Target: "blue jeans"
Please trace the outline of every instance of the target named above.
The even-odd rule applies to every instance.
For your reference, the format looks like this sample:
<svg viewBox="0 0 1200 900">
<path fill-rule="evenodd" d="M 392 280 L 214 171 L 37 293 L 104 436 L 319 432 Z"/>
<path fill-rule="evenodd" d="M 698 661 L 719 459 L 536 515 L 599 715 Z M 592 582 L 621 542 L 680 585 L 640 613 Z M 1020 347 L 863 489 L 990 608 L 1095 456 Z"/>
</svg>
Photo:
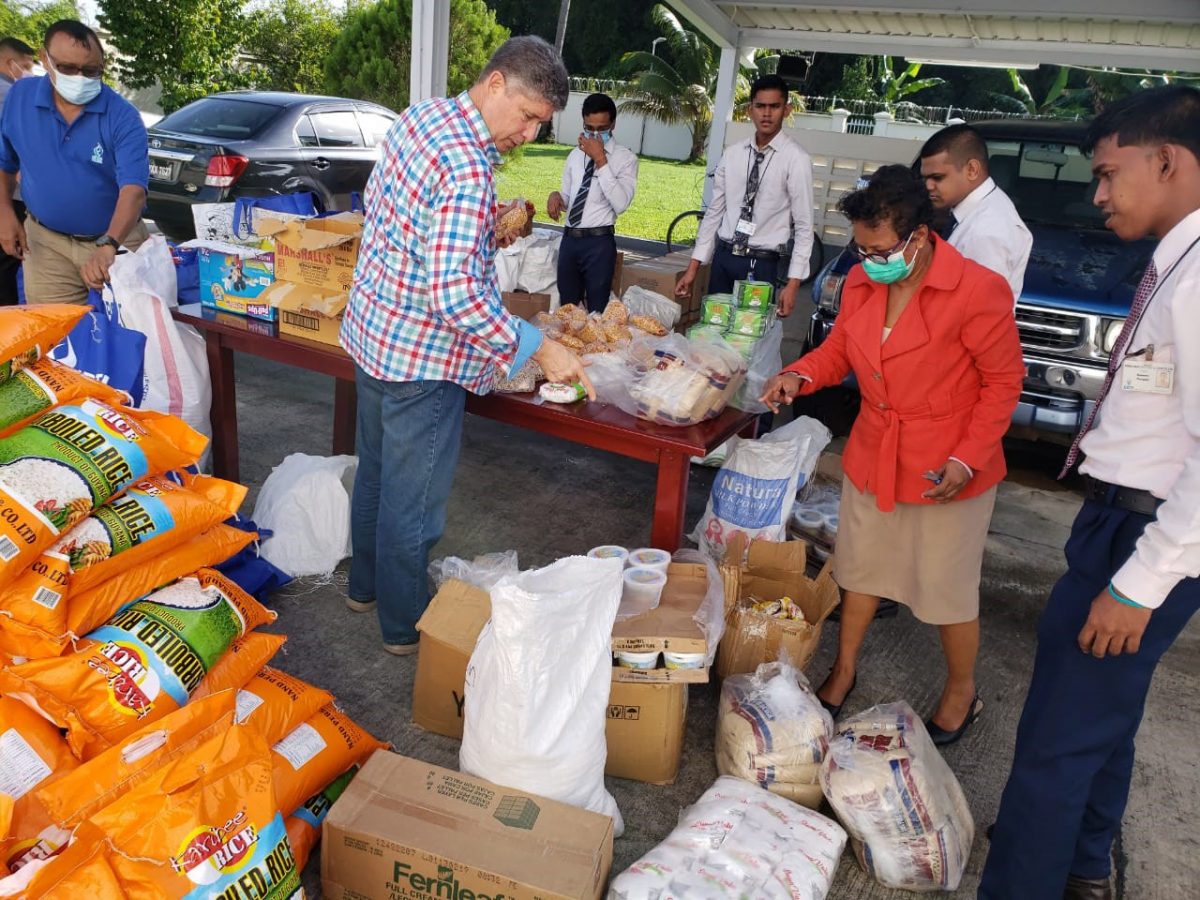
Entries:
<svg viewBox="0 0 1200 900">
<path fill-rule="evenodd" d="M 1095 599 L 1129 556 L 1151 517 L 1088 500 L 1078 514 L 1065 550 L 1069 569 L 1054 588 L 1038 626 L 1034 671 L 1019 726 L 1012 770 L 1003 794 L 978 895 L 981 900 L 1061 900 L 1068 875 L 1097 880 L 1111 875 L 1111 847 L 1124 815 L 1134 763 L 1134 744 L 1150 683 L 1158 662 L 1200 605 L 1200 578 L 1182 580 L 1151 616 L 1137 653 L 1097 659 L 1081 651 L 1076 641 Z"/>
<path fill-rule="evenodd" d="M 350 599 L 375 602 L 384 643 L 411 644 L 419 639 L 416 624 L 430 602 L 427 575 L 428 553 L 444 533 L 447 506 L 460 449 L 466 394 L 463 387 L 448 381 L 386 382 L 373 378 L 356 366 L 358 464 L 352 504 L 352 530 L 353 552 L 348 591 Z"/>
</svg>

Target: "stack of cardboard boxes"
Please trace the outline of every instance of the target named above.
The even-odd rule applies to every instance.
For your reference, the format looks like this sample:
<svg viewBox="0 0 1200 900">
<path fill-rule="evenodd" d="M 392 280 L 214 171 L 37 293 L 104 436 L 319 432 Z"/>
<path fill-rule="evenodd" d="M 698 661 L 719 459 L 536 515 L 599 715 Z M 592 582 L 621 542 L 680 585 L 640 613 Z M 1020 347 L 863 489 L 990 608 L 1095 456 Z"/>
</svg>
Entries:
<svg viewBox="0 0 1200 900">
<path fill-rule="evenodd" d="M 675 329 L 681 333 L 699 321 L 702 298 L 707 294 L 710 271 L 709 264 L 701 265 L 687 298 L 677 298 L 675 294 L 676 285 L 686 271 L 691 261 L 690 252 L 680 251 L 667 255 L 624 264 L 621 274 L 621 295 L 630 287 L 635 285 L 654 292 L 676 301 L 681 306 L 681 318 Z"/>
</svg>

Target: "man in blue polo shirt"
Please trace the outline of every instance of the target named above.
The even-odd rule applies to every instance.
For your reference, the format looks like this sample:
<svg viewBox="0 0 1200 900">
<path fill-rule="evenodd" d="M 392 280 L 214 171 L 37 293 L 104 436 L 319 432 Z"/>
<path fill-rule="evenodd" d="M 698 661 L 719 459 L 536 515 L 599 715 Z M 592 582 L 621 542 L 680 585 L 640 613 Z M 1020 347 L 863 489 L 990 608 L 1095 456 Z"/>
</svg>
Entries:
<svg viewBox="0 0 1200 900">
<path fill-rule="evenodd" d="M 148 236 L 142 218 L 149 173 L 147 133 L 137 110 L 103 82 L 104 54 L 96 33 L 76 20 L 61 20 L 48 28 L 41 56 L 47 76 L 23 79 L 12 86 L 0 115 L 0 244 L 7 254 L 23 259 L 25 294 L 28 303 L 85 302 L 88 288 L 101 288 L 120 247 L 137 248 Z M 13 205 L 18 172 L 27 216 L 22 224 Z"/>
</svg>

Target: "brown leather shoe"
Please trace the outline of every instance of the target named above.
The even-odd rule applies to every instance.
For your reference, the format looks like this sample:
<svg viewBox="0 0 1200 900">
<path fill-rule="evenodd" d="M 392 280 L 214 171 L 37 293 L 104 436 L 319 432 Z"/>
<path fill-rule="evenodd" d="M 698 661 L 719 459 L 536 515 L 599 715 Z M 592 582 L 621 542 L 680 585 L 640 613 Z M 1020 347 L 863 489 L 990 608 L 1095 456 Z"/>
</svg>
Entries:
<svg viewBox="0 0 1200 900">
<path fill-rule="evenodd" d="M 1062 900 L 1113 900 L 1113 893 L 1111 885 L 1111 879 L 1087 879 L 1069 875 Z"/>
</svg>

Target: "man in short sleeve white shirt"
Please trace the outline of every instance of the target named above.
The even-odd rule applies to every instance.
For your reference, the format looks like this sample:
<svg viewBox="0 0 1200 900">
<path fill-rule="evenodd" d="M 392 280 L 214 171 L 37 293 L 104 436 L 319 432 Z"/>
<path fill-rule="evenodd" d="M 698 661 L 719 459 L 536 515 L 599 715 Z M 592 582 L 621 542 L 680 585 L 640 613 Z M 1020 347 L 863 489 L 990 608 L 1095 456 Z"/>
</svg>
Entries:
<svg viewBox="0 0 1200 900">
<path fill-rule="evenodd" d="M 1015 300 L 1019 299 L 1032 246 L 1032 236 L 1009 197 L 989 175 L 987 145 L 977 131 L 968 124 L 947 126 L 932 136 L 923 147 L 920 155 L 921 171 L 935 208 L 949 211 L 949 221 L 940 234 L 966 257 L 1002 275 L 1010 284 Z"/>
</svg>

